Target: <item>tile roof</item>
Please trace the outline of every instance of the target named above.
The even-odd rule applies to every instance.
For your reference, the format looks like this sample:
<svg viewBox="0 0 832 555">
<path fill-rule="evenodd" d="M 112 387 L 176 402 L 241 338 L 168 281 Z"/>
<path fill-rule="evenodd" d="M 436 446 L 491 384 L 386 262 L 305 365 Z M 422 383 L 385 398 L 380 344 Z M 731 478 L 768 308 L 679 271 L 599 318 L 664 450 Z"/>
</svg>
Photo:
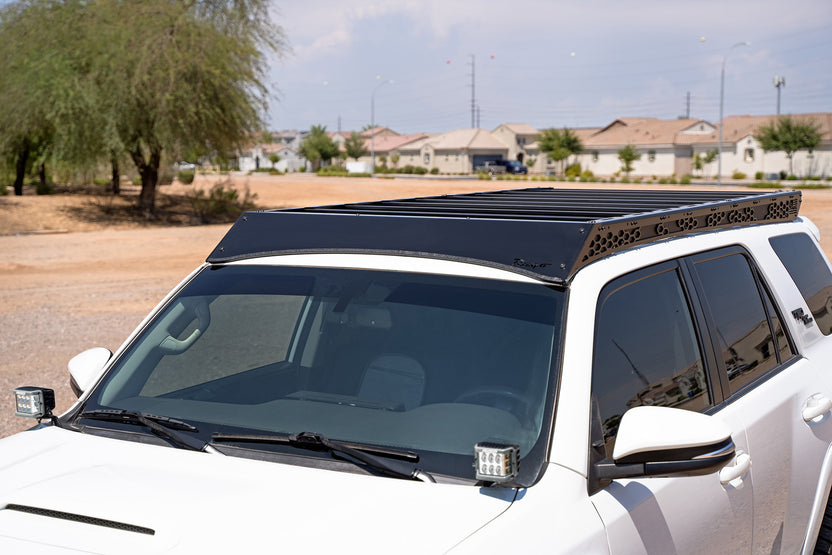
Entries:
<svg viewBox="0 0 832 555">
<path fill-rule="evenodd" d="M 417 134 L 401 135 L 383 135 L 375 137 L 373 147 L 376 152 L 389 152 L 420 139 L 427 137 L 427 134 L 423 133 L 415 133 Z M 369 151 L 371 148 L 371 143 L 370 138 L 365 138 L 365 148 Z"/>
<path fill-rule="evenodd" d="M 657 118 L 619 118 L 600 130 L 582 140 L 585 147 L 617 146 L 629 144 L 640 145 L 667 145 L 674 144 L 679 133 L 701 121 L 692 119 L 661 120 Z"/>
<path fill-rule="evenodd" d="M 505 127 L 515 134 L 518 135 L 537 135 L 540 131 L 528 124 L 522 123 L 507 123 L 499 125 L 497 129 L 500 127 Z"/>
</svg>

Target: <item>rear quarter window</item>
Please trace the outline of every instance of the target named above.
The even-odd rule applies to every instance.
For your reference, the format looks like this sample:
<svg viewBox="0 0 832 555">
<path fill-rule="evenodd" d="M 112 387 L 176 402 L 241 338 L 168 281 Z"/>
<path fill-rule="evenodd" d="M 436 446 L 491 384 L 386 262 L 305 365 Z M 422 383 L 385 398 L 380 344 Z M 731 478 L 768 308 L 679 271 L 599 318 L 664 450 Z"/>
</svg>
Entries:
<svg viewBox="0 0 832 555">
<path fill-rule="evenodd" d="M 824 257 L 813 240 L 806 233 L 796 233 L 769 238 L 771 246 L 785 267 L 807 304 L 821 332 L 825 335 L 832 333 L 832 275 Z"/>
</svg>

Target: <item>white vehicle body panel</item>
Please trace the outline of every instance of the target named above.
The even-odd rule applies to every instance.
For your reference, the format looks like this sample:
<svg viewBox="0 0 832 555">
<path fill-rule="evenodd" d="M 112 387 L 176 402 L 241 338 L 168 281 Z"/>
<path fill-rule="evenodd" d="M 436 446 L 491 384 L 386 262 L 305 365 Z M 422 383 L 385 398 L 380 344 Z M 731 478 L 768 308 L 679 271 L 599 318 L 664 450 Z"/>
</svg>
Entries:
<svg viewBox="0 0 832 555">
<path fill-rule="evenodd" d="M 257 550 L 270 545 L 283 552 L 337 552 L 346 548 L 365 552 L 442 553 L 505 511 L 511 504 L 515 490 L 422 483 L 230 457 L 111 439 L 53 428 L 20 433 L 0 442 L 0 466 L 5 476 L 0 488 L 0 507 L 17 504 L 121 522 L 156 530 L 153 536 L 0 509 L 0 544 L 7 553 L 7 540 L 30 542 L 28 550 L 38 553 L 45 545 L 95 553 L 234 552 Z"/>
<path fill-rule="evenodd" d="M 514 489 L 426 483 L 207 454 L 50 428 L 27 432 L 0 441 L 0 551 L 121 553 L 216 552 L 268 549 L 308 552 L 359 551 L 370 553 L 484 553 L 502 550 L 561 553 L 811 552 L 832 476 L 832 417 L 829 412 L 808 423 L 801 418 L 808 399 L 814 395 L 832 398 L 832 372 L 825 371 L 832 356 L 832 340 L 791 317 L 793 308 L 810 310 L 767 241 L 772 234 L 818 231 L 809 221 L 689 235 L 628 250 L 590 264 L 575 275 L 569 287 L 556 413 L 546 471 L 538 483 L 516 494 Z M 750 462 L 750 468 L 725 484 L 717 472 L 705 476 L 616 480 L 592 495 L 587 492 L 595 310 L 602 287 L 619 276 L 654 264 L 729 245 L 742 245 L 754 257 L 801 357 L 753 389 L 715 409 L 710 416 L 729 429 L 738 453 L 733 464 Z M 353 268 L 427 273 L 544 284 L 528 275 L 468 263 L 404 256 L 341 254 L 266 256 L 230 264 Z M 132 524 L 156 530 L 152 536 L 3 509 L 12 503 Z M 193 277 L 192 273 L 162 301 L 120 348 L 117 356 L 179 289 Z"/>
</svg>

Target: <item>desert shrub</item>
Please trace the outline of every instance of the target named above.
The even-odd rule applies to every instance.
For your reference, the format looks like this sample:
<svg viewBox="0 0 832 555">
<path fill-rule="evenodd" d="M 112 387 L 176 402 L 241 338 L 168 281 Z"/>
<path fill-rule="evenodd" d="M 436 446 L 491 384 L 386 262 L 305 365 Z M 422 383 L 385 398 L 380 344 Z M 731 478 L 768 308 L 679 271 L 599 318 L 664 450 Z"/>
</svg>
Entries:
<svg viewBox="0 0 832 555">
<path fill-rule="evenodd" d="M 195 175 L 194 171 L 190 170 L 180 170 L 177 174 L 177 178 L 179 182 L 185 185 L 189 185 L 193 183 Z"/>
<path fill-rule="evenodd" d="M 268 170 L 269 175 L 283 175 L 283 174 L 280 170 L 272 168 Z"/>
<path fill-rule="evenodd" d="M 785 179 L 789 181 L 793 181 L 798 180 L 798 177 L 794 175 L 787 175 Z"/>
<path fill-rule="evenodd" d="M 659 184 L 667 184 L 669 183 L 669 179 L 664 177 L 660 178 L 659 178 L 657 182 Z"/>
<path fill-rule="evenodd" d="M 620 179 L 620 183 L 624 184 L 628 184 L 630 183 L 630 179 L 629 178 L 625 176 Z"/>
<path fill-rule="evenodd" d="M 140 176 L 136 176 L 131 179 L 131 183 L 135 186 L 141 186 L 142 182 L 141 183 L 141 178 Z"/>
<path fill-rule="evenodd" d="M 680 178 L 680 184 L 687 185 L 691 184 L 691 175 L 685 175 Z"/>
<path fill-rule="evenodd" d="M 9 192 L 8 188 L 5 183 L 0 183 L 0 196 L 5 196 L 9 194 Z"/>
<path fill-rule="evenodd" d="M 206 194 L 205 190 L 199 189 L 192 192 L 188 197 L 197 220 L 201 223 L 228 222 L 233 221 L 244 211 L 256 208 L 255 202 L 257 195 L 251 193 L 247 187 L 243 190 L 242 198 L 239 191 L 233 187 L 233 183 L 229 180 L 217 182 Z"/>
<path fill-rule="evenodd" d="M 346 169 L 336 166 L 325 166 L 316 171 L 315 173 L 320 176 L 343 176 L 347 174 Z M 377 166 L 376 171 L 379 171 Z"/>
<path fill-rule="evenodd" d="M 420 175 L 424 175 L 427 173 L 427 169 L 423 167 L 414 167 L 413 172 L 415 174 Z"/>
<path fill-rule="evenodd" d="M 109 186 L 112 182 L 112 180 L 107 178 L 98 177 L 94 177 L 93 180 L 93 184 L 100 187 L 104 187 Z"/>
<path fill-rule="evenodd" d="M 758 172 L 755 172 L 755 179 L 759 181 L 761 181 L 764 177 L 764 172 L 760 171 L 756 171 Z"/>
<path fill-rule="evenodd" d="M 346 177 L 371 177 L 372 175 L 368 172 L 356 172 L 354 173 L 348 173 L 347 172 Z M 380 176 L 389 179 L 393 179 L 393 177 L 391 176 Z"/>
<path fill-rule="evenodd" d="M 435 167 L 430 170 L 430 174 L 434 175 L 438 175 L 439 173 L 439 169 Z"/>
<path fill-rule="evenodd" d="M 159 170 L 157 185 L 170 185 L 173 183 L 174 177 L 173 173 L 167 170 Z"/>
<path fill-rule="evenodd" d="M 39 181 L 35 183 L 36 191 L 36 195 L 51 195 L 55 193 L 54 185 L 49 182 L 42 183 Z"/>
<path fill-rule="evenodd" d="M 668 178 L 668 184 L 678 184 L 678 181 L 675 175 L 676 174 L 672 175 Z"/>
<path fill-rule="evenodd" d="M 781 180 L 783 180 L 787 178 L 787 172 L 783 170 L 782 169 L 779 173 L 779 176 Z"/>
<path fill-rule="evenodd" d="M 581 173 L 581 168 L 580 164 L 572 164 L 567 166 L 564 173 L 566 177 L 580 177 Z"/>
<path fill-rule="evenodd" d="M 732 173 L 732 179 L 738 179 L 736 180 L 744 179 L 748 176 L 743 172 L 736 170 Z"/>
</svg>

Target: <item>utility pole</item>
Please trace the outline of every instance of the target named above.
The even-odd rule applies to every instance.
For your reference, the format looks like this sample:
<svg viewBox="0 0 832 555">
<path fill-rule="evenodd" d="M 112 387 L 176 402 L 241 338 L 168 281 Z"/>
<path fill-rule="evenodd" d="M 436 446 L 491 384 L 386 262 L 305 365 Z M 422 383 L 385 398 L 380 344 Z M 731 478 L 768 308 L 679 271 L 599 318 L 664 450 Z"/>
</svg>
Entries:
<svg viewBox="0 0 832 555">
<path fill-rule="evenodd" d="M 686 102 L 685 119 L 690 119 L 690 92 L 689 90 L 686 94 Z"/>
<path fill-rule="evenodd" d="M 781 87 L 785 87 L 786 83 L 784 77 L 775 76 L 774 81 L 774 85 L 777 90 L 777 108 L 776 113 L 778 117 L 780 114 L 780 101 Z"/>
<path fill-rule="evenodd" d="M 480 123 L 480 107 L 481 106 L 477 105 L 476 110 L 476 128 L 479 128 L 481 124 Z"/>
<path fill-rule="evenodd" d="M 471 128 L 475 127 L 476 106 L 475 87 L 475 55 L 470 53 L 471 81 Z"/>
</svg>

